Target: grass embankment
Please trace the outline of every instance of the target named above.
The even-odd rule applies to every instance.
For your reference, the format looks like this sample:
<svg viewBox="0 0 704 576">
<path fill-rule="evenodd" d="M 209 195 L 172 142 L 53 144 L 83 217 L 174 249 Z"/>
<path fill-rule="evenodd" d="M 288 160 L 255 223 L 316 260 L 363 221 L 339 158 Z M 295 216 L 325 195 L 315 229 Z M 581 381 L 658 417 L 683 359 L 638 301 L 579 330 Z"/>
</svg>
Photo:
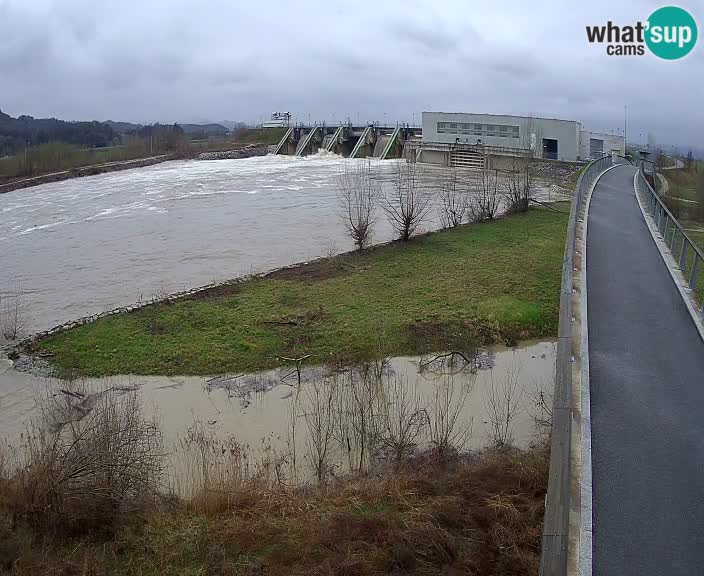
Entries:
<svg viewBox="0 0 704 576">
<path fill-rule="evenodd" d="M 537 576 L 549 459 L 549 449 L 542 447 L 525 452 L 511 450 L 485 454 L 480 458 L 458 457 L 442 465 L 423 459 L 409 462 L 402 470 L 344 480 L 316 488 L 287 489 L 249 483 L 188 502 L 176 500 L 164 501 L 154 510 L 119 518 L 114 534 L 70 535 L 43 535 L 18 526 L 12 530 L 3 523 L 0 497 L 0 569 L 16 575 L 62 574 L 221 575 L 366 575 L 377 574 L 518 575 Z"/>
<path fill-rule="evenodd" d="M 454 339 L 474 338 L 480 344 L 556 335 L 558 321 L 560 278 L 567 214 L 544 209 L 533 209 L 526 213 L 486 223 L 465 226 L 383 246 L 358 254 L 348 254 L 303 265 L 175 301 L 151 305 L 134 312 L 107 317 L 38 342 L 33 349 L 53 353 L 53 363 L 66 374 L 103 375 L 124 373 L 147 374 L 208 374 L 238 371 L 253 371 L 278 365 L 279 356 L 315 355 L 312 361 L 355 360 L 378 355 L 381 345 L 385 354 L 409 354 L 451 348 Z"/>
<path fill-rule="evenodd" d="M 678 169 L 662 170 L 660 173 L 665 177 L 669 184 L 669 189 L 667 195 L 672 197 L 695 201 L 699 200 L 698 196 L 702 193 L 697 191 L 701 186 L 700 180 L 704 171 L 704 163 L 693 163 L 689 167 L 686 164 L 684 168 Z"/>
<path fill-rule="evenodd" d="M 664 170 L 660 172 L 668 182 L 668 191 L 663 197 L 664 202 L 686 231 L 688 237 L 704 251 L 704 162 L 690 162 L 680 169 Z M 698 277 L 696 295 L 696 301 L 700 306 L 704 301 L 704 267 L 700 261 L 698 267 Z M 688 255 L 684 274 L 687 279 L 691 277 L 694 259 L 691 250 Z M 675 248 L 675 257 L 679 260 L 679 243 Z"/>
<path fill-rule="evenodd" d="M 239 132 L 234 137 L 234 141 L 243 143 L 279 144 L 278 143 L 286 132 L 288 128 L 255 128 L 245 129 Z"/>
</svg>

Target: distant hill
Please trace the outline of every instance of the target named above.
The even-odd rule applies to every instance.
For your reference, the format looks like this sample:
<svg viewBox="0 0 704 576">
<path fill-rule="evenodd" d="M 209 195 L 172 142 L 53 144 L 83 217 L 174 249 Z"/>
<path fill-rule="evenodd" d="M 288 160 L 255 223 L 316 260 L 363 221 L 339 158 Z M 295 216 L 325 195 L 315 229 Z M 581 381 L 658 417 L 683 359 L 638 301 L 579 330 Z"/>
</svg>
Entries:
<svg viewBox="0 0 704 576">
<path fill-rule="evenodd" d="M 192 124 L 188 123 L 182 124 L 177 124 L 182 128 L 185 134 L 193 138 L 203 138 L 224 136 L 231 130 L 227 127 L 217 123 L 197 124 Z M 142 129 L 144 125 L 127 122 L 118 122 L 110 120 L 105 123 L 108 124 L 119 134 L 132 134 Z"/>
</svg>

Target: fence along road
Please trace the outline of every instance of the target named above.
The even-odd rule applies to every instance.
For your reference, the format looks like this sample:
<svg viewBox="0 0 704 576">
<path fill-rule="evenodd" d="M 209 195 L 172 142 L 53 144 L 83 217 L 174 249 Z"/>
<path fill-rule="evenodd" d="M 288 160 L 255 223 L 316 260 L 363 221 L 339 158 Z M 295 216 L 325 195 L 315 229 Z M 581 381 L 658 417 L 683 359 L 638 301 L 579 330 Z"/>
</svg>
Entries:
<svg viewBox="0 0 704 576">
<path fill-rule="evenodd" d="M 704 376 L 704 343 L 647 227 L 634 195 L 634 166 L 619 166 L 604 174 L 595 187 L 590 205 L 587 239 L 587 260 L 589 363 L 591 392 L 593 495 L 593 574 L 598 575 L 690 575 L 704 572 Z"/>
</svg>

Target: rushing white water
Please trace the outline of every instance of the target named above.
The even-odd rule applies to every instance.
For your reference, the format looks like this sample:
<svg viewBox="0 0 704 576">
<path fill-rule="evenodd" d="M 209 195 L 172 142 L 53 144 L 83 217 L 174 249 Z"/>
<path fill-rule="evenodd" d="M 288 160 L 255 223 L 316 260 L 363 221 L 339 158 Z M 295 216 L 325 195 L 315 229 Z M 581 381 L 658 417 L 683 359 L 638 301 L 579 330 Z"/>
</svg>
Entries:
<svg viewBox="0 0 704 576">
<path fill-rule="evenodd" d="M 285 156 L 270 156 L 236 160 L 204 161 L 173 161 L 145 168 L 52 183 L 0 195 L 0 291 L 19 282 L 31 313 L 31 329 L 43 329 L 58 323 L 151 297 L 155 292 L 171 292 L 318 257 L 334 246 L 339 250 L 351 248 L 336 214 L 336 182 L 343 160 L 336 156 L 300 158 Z M 380 221 L 375 239 L 388 240 L 389 229 Z M 389 169 L 393 162 L 384 162 L 381 170 Z"/>
<path fill-rule="evenodd" d="M 268 156 L 234 160 L 200 161 L 173 161 L 149 167 L 57 182 L 0 195 L 0 292 L 20 284 L 29 313 L 29 330 L 40 330 L 70 320 L 151 298 L 155 293 L 174 292 L 254 272 L 260 272 L 323 255 L 333 248 L 340 252 L 353 248 L 338 217 L 337 188 L 343 163 L 356 161 L 323 154 L 308 157 Z M 374 242 L 390 240 L 392 231 L 381 213 L 375 227 Z M 397 161 L 376 161 L 382 178 L 393 170 Z M 432 209 L 424 225 L 426 229 L 438 228 L 437 211 Z"/>
</svg>

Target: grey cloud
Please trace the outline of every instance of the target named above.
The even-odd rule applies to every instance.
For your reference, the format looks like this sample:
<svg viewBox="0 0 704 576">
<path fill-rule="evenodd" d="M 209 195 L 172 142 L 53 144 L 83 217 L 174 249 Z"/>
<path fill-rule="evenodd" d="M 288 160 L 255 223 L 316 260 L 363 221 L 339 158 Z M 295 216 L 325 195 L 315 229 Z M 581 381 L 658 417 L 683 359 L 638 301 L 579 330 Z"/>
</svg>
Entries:
<svg viewBox="0 0 704 576">
<path fill-rule="evenodd" d="M 577 119 L 596 129 L 622 129 L 625 103 L 633 133 L 654 131 L 659 141 L 697 145 L 704 130 L 704 116 L 697 113 L 704 90 L 704 41 L 683 61 L 667 62 L 649 55 L 641 58 L 608 58 L 604 47 L 587 44 L 584 26 L 612 20 L 625 23 L 642 19 L 661 4 L 658 0 L 594 1 L 562 14 L 552 0 L 482 3 L 459 0 L 400 0 L 341 2 L 306 0 L 296 3 L 273 0 L 247 2 L 219 0 L 197 3 L 186 0 L 123 0 L 118 3 L 97 3 L 92 0 L 0 0 L 0 109 L 12 114 L 160 122 L 231 119 L 257 122 L 275 110 L 289 110 L 301 120 L 337 120 L 348 117 L 356 120 L 419 121 L 422 110 L 436 109 L 544 115 Z M 695 0 L 680 2 L 704 23 L 700 6 Z"/>
</svg>

